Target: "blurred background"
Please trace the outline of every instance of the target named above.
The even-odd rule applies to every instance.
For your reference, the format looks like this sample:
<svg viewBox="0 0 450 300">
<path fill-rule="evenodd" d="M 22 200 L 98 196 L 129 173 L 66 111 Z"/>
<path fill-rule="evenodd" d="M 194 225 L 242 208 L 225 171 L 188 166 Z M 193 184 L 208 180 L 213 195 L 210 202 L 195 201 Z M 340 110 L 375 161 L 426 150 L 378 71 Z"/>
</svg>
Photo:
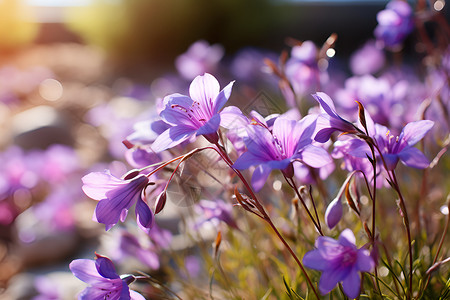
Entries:
<svg viewBox="0 0 450 300">
<path fill-rule="evenodd" d="M 188 87 L 190 74 L 179 76 L 176 63 L 178 57 L 197 41 L 215 47 L 215 61 L 222 61 L 223 65 L 232 66 L 243 49 L 258 49 L 260 61 L 267 56 L 276 60 L 282 50 L 289 50 L 291 40 L 311 40 L 321 46 L 333 32 L 337 34 L 335 63 L 345 66 L 350 54 L 373 36 L 377 12 L 384 8 L 387 1 L 363 0 L 355 1 L 207 0 L 0 0 L 0 299 L 30 299 L 38 294 L 47 296 L 41 299 L 60 299 L 61 294 L 53 295 L 50 290 L 74 290 L 66 293 L 69 300 L 85 286 L 68 272 L 67 264 L 74 258 L 92 256 L 105 227 L 90 220 L 96 203 L 83 196 L 81 189 L 81 177 L 92 170 L 117 169 L 119 173 L 129 168 L 122 159 L 126 149 L 120 142 L 132 132 L 133 123 L 146 117 L 142 112 L 154 110 L 156 100 L 171 92 L 180 92 Z M 224 71 L 226 79 L 237 77 Z M 59 287 L 48 283 L 57 281 Z M 244 56 L 241 63 L 250 60 Z"/>
</svg>

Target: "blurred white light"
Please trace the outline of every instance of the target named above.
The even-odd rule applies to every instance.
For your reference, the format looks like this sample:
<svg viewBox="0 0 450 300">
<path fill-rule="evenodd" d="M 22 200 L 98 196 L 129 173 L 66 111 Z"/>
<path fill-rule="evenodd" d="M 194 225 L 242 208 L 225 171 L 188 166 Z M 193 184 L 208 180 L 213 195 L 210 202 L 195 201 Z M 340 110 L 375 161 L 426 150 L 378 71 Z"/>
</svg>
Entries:
<svg viewBox="0 0 450 300">
<path fill-rule="evenodd" d="M 40 84 L 39 88 L 39 92 L 42 98 L 43 98 L 48 101 L 56 101 L 60 99 L 63 93 L 63 88 L 62 84 L 58 81 L 54 79 L 46 79 Z"/>
<path fill-rule="evenodd" d="M 331 58 L 332 56 L 333 58 L 336 53 L 335 49 L 331 48 L 330 48 L 326 51 L 326 55 Z"/>
<path fill-rule="evenodd" d="M 440 210 L 442 214 L 447 215 L 449 214 L 449 210 L 447 205 L 445 205 L 441 207 Z"/>
<path fill-rule="evenodd" d="M 273 188 L 276 192 L 277 191 L 281 190 L 282 184 L 282 182 L 278 180 L 275 180 L 273 183 Z"/>
<path fill-rule="evenodd" d="M 445 4 L 445 1 L 443 0 L 437 0 L 434 4 L 433 6 L 436 11 L 440 11 L 444 8 Z"/>
</svg>

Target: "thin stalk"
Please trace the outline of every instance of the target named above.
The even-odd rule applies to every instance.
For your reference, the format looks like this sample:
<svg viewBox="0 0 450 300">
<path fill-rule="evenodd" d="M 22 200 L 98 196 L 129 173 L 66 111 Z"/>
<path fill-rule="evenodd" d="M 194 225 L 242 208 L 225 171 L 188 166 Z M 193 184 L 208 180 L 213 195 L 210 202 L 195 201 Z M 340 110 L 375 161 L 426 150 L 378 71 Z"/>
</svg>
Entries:
<svg viewBox="0 0 450 300">
<path fill-rule="evenodd" d="M 221 157 L 236 174 L 240 179 L 254 201 L 253 203 L 261 214 L 262 214 L 263 218 L 269 225 L 297 263 L 306 279 L 308 284 L 312 289 L 317 299 L 320 299 L 319 295 L 316 289 L 308 275 L 303 265 L 300 260 L 287 242 L 281 234 L 273 223 L 270 217 L 265 210 L 263 206 L 258 199 L 250 186 L 240 171 L 234 168 L 232 160 L 228 156 L 221 146 L 217 142 L 216 145 L 217 149 L 215 149 Z"/>
<path fill-rule="evenodd" d="M 316 228 L 320 234 L 320 235 L 324 236 L 319 219 L 315 220 L 308 208 L 295 183 L 295 182 L 292 178 L 288 178 L 285 176 L 284 176 L 286 181 L 290 187 L 294 190 L 297 196 L 301 202 L 308 215 Z"/>
</svg>

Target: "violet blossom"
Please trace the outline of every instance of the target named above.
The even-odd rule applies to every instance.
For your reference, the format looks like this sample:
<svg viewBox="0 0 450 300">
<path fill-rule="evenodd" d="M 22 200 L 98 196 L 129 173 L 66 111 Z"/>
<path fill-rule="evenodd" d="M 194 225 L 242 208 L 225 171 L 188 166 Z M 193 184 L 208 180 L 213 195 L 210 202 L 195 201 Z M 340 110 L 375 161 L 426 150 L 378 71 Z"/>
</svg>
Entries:
<svg viewBox="0 0 450 300">
<path fill-rule="evenodd" d="M 77 299 L 83 300 L 106 299 L 108 298 L 125 300 L 129 299 L 136 300 L 146 300 L 143 296 L 135 291 L 129 289 L 128 285 L 135 281 L 135 277 L 132 275 L 127 275 L 119 276 L 116 271 L 113 262 L 108 258 L 102 255 L 96 254 L 96 260 L 84 259 L 78 259 L 71 262 L 69 266 L 70 269 L 75 276 L 82 281 L 88 283 L 90 286 L 83 290 Z"/>
<path fill-rule="evenodd" d="M 386 59 L 383 50 L 379 48 L 373 40 L 370 40 L 362 47 L 353 53 L 350 59 L 350 68 L 355 75 L 360 75 L 373 74 L 377 72 L 384 66 Z"/>
<path fill-rule="evenodd" d="M 375 263 L 370 255 L 370 253 L 367 249 L 361 248 L 358 249 L 355 244 L 355 237 L 353 233 L 350 229 L 345 229 L 341 234 L 337 240 L 323 236 L 318 237 L 315 243 L 317 249 L 307 252 L 303 258 L 303 263 L 306 267 L 317 270 L 323 271 L 319 283 L 319 289 L 322 294 L 327 294 L 341 281 L 343 288 L 345 294 L 352 299 L 357 298 L 360 293 L 361 279 L 359 272 L 369 272 L 375 267 Z"/>
<path fill-rule="evenodd" d="M 280 169 L 287 178 L 294 176 L 293 161 L 299 161 L 315 168 L 319 168 L 330 162 L 331 160 L 327 152 L 323 148 L 312 145 L 312 137 L 315 130 L 316 117 L 311 115 L 305 117 L 299 121 L 291 120 L 280 117 L 275 120 L 272 131 L 260 124 L 247 126 L 247 136 L 244 140 L 248 150 L 240 156 L 233 165 L 237 169 L 246 169 L 252 166 L 257 166 L 252 177 L 252 186 L 257 192 L 262 188 L 270 173 L 274 169 Z"/>
<path fill-rule="evenodd" d="M 161 111 L 160 115 L 163 120 L 172 126 L 160 134 L 152 145 L 152 149 L 156 152 L 160 152 L 164 150 L 175 146 L 185 141 L 194 136 L 202 135 L 209 141 L 213 143 L 218 141 L 217 131 L 219 128 L 221 121 L 220 111 L 230 96 L 232 88 L 234 82 L 230 82 L 223 90 L 219 91 L 220 87 L 216 78 L 210 74 L 206 73 L 204 75 L 196 77 L 192 82 L 189 89 L 190 97 L 179 94 L 172 94 L 165 97 L 164 100 L 165 108 Z"/>
<path fill-rule="evenodd" d="M 385 10 L 380 11 L 377 15 L 378 26 L 375 29 L 374 33 L 377 39 L 383 43 L 386 47 L 395 47 L 400 45 L 407 36 L 411 33 L 414 28 L 413 13 L 412 9 L 406 1 L 400 0 L 392 0 L 387 5 Z"/>
<path fill-rule="evenodd" d="M 206 200 L 200 200 L 198 204 L 195 205 L 194 210 L 199 216 L 196 220 L 194 227 L 196 230 L 200 227 L 205 223 L 209 222 L 216 226 L 218 226 L 221 221 L 233 228 L 237 228 L 236 224 L 231 213 L 232 209 L 232 205 L 221 200 L 210 201 Z"/>
<path fill-rule="evenodd" d="M 97 222 L 105 224 L 107 231 L 120 221 L 124 221 L 131 206 L 136 203 L 135 211 L 138 225 L 145 231 L 152 227 L 154 220 L 154 216 L 148 205 L 143 199 L 142 195 L 150 180 L 144 175 L 139 175 L 133 174 L 134 171 L 130 172 L 124 179 L 120 179 L 114 176 L 107 170 L 104 172 L 92 172 L 82 178 L 83 184 L 82 189 L 87 196 L 95 200 L 99 200 L 95 210 L 94 218 Z"/>
</svg>

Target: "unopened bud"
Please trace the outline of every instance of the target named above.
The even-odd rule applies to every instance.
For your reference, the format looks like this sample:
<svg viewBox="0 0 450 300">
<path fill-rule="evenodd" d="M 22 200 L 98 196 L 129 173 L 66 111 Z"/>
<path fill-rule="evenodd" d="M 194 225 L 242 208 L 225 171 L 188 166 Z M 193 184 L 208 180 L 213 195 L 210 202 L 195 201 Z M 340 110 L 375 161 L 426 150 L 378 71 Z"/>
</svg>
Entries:
<svg viewBox="0 0 450 300">
<path fill-rule="evenodd" d="M 166 203 L 167 197 L 166 191 L 165 190 L 157 197 L 155 207 L 155 214 L 157 214 L 162 211 Z"/>
</svg>

